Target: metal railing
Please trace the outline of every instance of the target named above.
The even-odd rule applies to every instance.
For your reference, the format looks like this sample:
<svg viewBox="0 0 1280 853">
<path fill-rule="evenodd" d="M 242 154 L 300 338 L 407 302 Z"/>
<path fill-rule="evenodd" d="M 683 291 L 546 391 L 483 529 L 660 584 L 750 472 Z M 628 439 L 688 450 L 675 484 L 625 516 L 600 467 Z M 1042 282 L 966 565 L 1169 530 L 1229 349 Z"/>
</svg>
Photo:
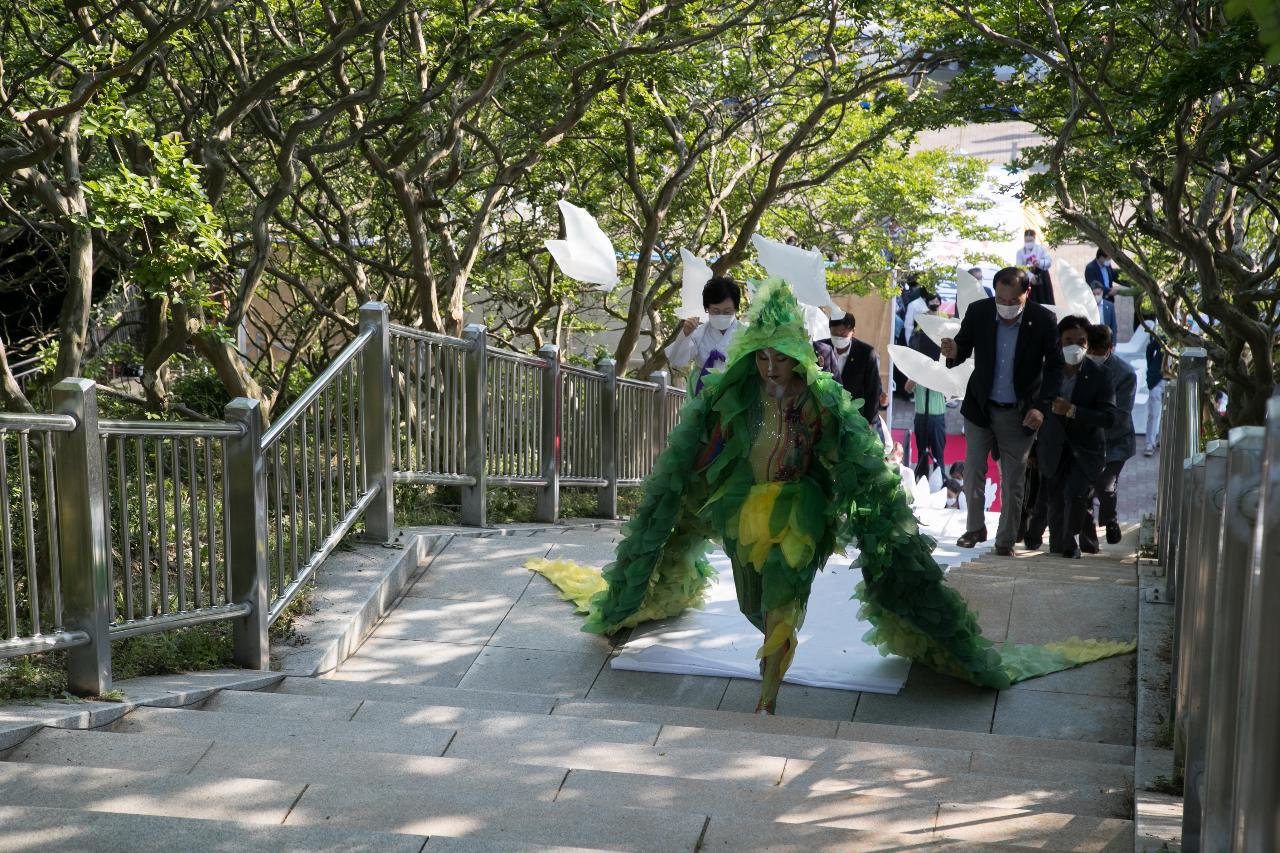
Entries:
<svg viewBox="0 0 1280 853">
<path fill-rule="evenodd" d="M 3 605 L 5 633 L 0 643 L 0 655 L 6 656 L 80 646 L 89 642 L 86 632 L 67 627 L 60 577 L 62 562 L 57 531 L 59 493 L 55 465 L 57 436 L 77 430 L 77 419 L 67 415 L 0 414 L 0 544 L 3 548 Z"/>
<path fill-rule="evenodd" d="M 107 520 L 110 603 L 109 629 L 112 639 L 245 615 L 246 605 L 232 601 L 227 546 L 230 540 L 227 489 L 228 442 L 244 435 L 244 426 L 231 423 L 190 423 L 99 420 L 99 456 L 102 466 L 103 507 Z"/>
<path fill-rule="evenodd" d="M 685 390 L 669 387 L 665 373 L 655 374 L 651 382 L 617 378 L 613 360 L 601 360 L 596 371 L 562 363 L 556 346 L 543 346 L 535 357 L 490 347 L 484 327 L 469 326 L 460 340 L 395 325 L 390 326 L 396 482 L 461 486 L 463 524 L 485 525 L 487 489 L 504 486 L 532 488 L 537 491 L 536 518 L 551 522 L 559 516 L 559 490 L 563 485 L 598 489 L 598 514 L 616 517 L 618 488 L 638 485 L 647 477 L 685 398 Z"/>
<path fill-rule="evenodd" d="M 54 415 L 0 415 L 0 536 L 3 547 L 0 658 L 66 648 L 69 689 L 87 695 L 107 692 L 111 683 L 110 640 L 222 620 L 231 622 L 235 662 L 249 668 L 268 668 L 268 626 L 279 618 L 346 534 L 362 521 L 366 538 L 385 543 L 394 535 L 394 483 L 435 483 L 461 486 L 463 524 L 485 525 L 487 489 L 504 485 L 537 488 L 537 518 L 548 522 L 558 518 L 560 485 L 596 488 L 600 515 L 616 517 L 618 486 L 636 485 L 647 476 L 685 397 L 659 373 L 654 383 L 618 379 L 609 359 L 596 371 L 561 364 L 557 348 L 546 345 L 535 358 L 490 348 L 484 328 L 471 325 L 459 340 L 390 324 L 385 305 L 362 306 L 358 334 L 266 430 L 258 402 L 244 398 L 231 401 L 219 422 L 99 420 L 94 382 L 68 379 L 53 388 Z"/>
<path fill-rule="evenodd" d="M 1175 606 L 1171 690 L 1175 760 L 1184 778 L 1182 850 L 1245 853 L 1272 853 L 1280 848 L 1280 821 L 1275 820 L 1280 794 L 1280 676 L 1271 657 L 1280 644 L 1280 532 L 1280 395 L 1269 400 L 1265 426 L 1233 428 L 1225 441 L 1201 441 L 1205 351 L 1185 350 L 1180 357 L 1178 377 L 1165 392 L 1156 524 L 1158 558 L 1165 571 L 1165 587 L 1156 598 Z"/>
</svg>

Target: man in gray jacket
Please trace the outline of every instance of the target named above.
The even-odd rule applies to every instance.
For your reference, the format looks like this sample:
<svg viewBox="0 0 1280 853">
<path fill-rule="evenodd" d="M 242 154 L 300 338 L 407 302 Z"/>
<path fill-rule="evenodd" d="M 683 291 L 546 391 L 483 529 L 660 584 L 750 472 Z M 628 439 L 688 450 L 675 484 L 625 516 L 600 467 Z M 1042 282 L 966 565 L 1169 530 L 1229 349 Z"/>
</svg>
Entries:
<svg viewBox="0 0 1280 853">
<path fill-rule="evenodd" d="M 1118 479 L 1126 461 L 1136 453 L 1136 440 L 1132 416 L 1136 390 L 1136 373 L 1130 364 L 1112 354 L 1112 330 L 1105 325 L 1092 325 L 1088 331 L 1088 346 L 1086 357 L 1102 368 L 1112 385 L 1118 412 L 1116 422 L 1105 433 L 1106 448 L 1105 463 L 1101 474 L 1095 482 L 1095 492 L 1098 502 L 1097 521 L 1105 526 L 1107 543 L 1115 544 L 1121 541 L 1121 533 L 1117 518 L 1117 493 Z M 1098 535 L 1092 512 L 1081 529 L 1080 548 L 1084 553 L 1098 553 Z"/>
</svg>

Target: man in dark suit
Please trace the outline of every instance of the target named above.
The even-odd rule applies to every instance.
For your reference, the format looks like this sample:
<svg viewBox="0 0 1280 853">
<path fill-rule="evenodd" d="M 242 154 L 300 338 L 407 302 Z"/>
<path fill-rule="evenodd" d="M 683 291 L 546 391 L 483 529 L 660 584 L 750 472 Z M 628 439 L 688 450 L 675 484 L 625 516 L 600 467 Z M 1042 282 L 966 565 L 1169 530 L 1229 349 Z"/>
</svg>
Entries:
<svg viewBox="0 0 1280 853">
<path fill-rule="evenodd" d="M 1111 292 L 1114 287 L 1120 286 L 1118 271 L 1112 266 L 1111 261 L 1105 250 L 1100 248 L 1096 251 L 1095 259 L 1086 265 L 1084 276 L 1086 283 L 1092 287 L 1096 284 L 1101 286 L 1105 298 L 1110 302 L 1114 298 Z"/>
<path fill-rule="evenodd" d="M 998 447 L 1002 495 L 1000 519 L 995 540 L 995 554 L 1011 557 L 1021 519 L 1027 457 L 1035 435 L 1046 414 L 1036 404 L 1046 359 L 1054 352 L 1057 342 L 1056 321 L 1052 310 L 1030 301 L 1031 275 L 1018 267 L 1000 269 L 993 280 L 996 296 L 971 304 L 955 339 L 942 339 L 941 352 L 951 367 L 973 356 L 975 365 L 961 409 L 965 421 L 967 530 L 956 542 L 961 547 L 971 547 L 987 538 L 984 497 L 988 455 Z"/>
<path fill-rule="evenodd" d="M 1091 507 L 1094 486 L 1104 470 L 1106 455 L 1105 432 L 1114 425 L 1117 415 L 1114 389 L 1104 370 L 1086 357 L 1089 325 L 1084 317 L 1068 316 L 1058 323 L 1061 351 L 1046 367 L 1039 397 L 1039 406 L 1049 410 L 1037 440 L 1037 459 L 1044 487 L 1048 489 L 1049 550 L 1068 558 L 1079 558 L 1081 553 L 1076 541 Z"/>
<path fill-rule="evenodd" d="M 824 369 L 833 374 L 853 399 L 862 401 L 859 411 L 878 433 L 878 413 L 882 387 L 878 355 L 872 346 L 855 338 L 854 333 L 856 321 L 853 315 L 846 313 L 839 319 L 831 319 L 829 325 L 831 338 L 823 342 L 832 348 L 830 358 L 824 357 Z"/>
<path fill-rule="evenodd" d="M 1111 338 L 1113 348 L 1118 341 L 1118 329 L 1114 303 L 1105 299 L 1103 289 L 1101 284 L 1094 282 L 1091 287 L 1094 297 L 1099 309 L 1100 323 L 1111 331 Z"/>
<path fill-rule="evenodd" d="M 1088 348 L 1086 358 L 1102 369 L 1113 389 L 1117 411 L 1115 423 L 1105 434 L 1105 463 L 1101 474 L 1094 484 L 1094 491 L 1098 501 L 1098 522 L 1104 525 L 1108 544 L 1118 544 L 1122 539 L 1117 514 L 1117 495 L 1118 479 L 1126 461 L 1136 454 L 1136 439 L 1132 414 L 1136 392 L 1136 372 L 1130 364 L 1113 354 L 1112 330 L 1103 325 L 1095 325 L 1088 328 Z M 1086 553 L 1095 553 L 1099 550 L 1097 528 L 1090 508 L 1080 534 L 1080 549 Z"/>
</svg>

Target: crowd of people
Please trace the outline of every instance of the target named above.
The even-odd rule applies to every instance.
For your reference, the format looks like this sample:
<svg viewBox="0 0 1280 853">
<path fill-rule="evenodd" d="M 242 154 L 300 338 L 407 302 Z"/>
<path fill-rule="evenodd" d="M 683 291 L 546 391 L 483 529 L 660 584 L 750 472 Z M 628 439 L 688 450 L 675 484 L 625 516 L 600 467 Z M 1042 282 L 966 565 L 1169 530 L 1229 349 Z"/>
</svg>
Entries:
<svg viewBox="0 0 1280 853">
<path fill-rule="evenodd" d="M 966 511 L 966 530 L 956 544 L 968 548 L 988 540 L 986 488 L 989 458 L 998 462 L 1001 485 L 1000 517 L 993 544 L 995 554 L 1012 556 L 1017 543 L 1037 551 L 1047 536 L 1049 552 L 1071 558 L 1099 550 L 1099 526 L 1108 543 L 1120 542 L 1116 492 L 1124 464 L 1138 451 L 1132 417 L 1137 385 L 1136 372 L 1114 352 L 1119 334 L 1113 297 L 1121 279 L 1105 251 L 1099 248 L 1084 272 L 1099 307 L 1099 323 L 1075 315 L 1059 318 L 1053 311 L 1052 257 L 1029 229 L 1012 266 L 1000 270 L 988 286 L 980 266 L 968 270 L 988 296 L 971 305 L 955 338 L 936 343 L 918 326 L 918 317 L 944 312 L 939 294 L 910 277 L 896 303 L 894 341 L 955 366 L 972 358 L 975 367 L 960 405 L 965 437 L 964 461 L 945 462 L 947 400 L 943 393 L 897 375 L 895 384 L 914 401 L 915 468 L 909 473 L 947 490 L 947 505 Z M 817 363 L 847 391 L 888 450 L 901 456 L 882 414 L 888 401 L 876 348 L 856 337 L 856 319 L 848 314 L 830 320 L 830 337 L 813 343 Z M 692 367 L 691 381 L 697 393 L 707 372 L 721 366 L 739 324 L 742 291 L 732 279 L 719 276 L 708 283 L 703 294 L 708 323 L 688 319 L 666 353 L 673 367 Z M 1158 438 L 1164 350 L 1153 333 L 1146 351 L 1148 402 L 1144 455 L 1153 456 Z"/>
<path fill-rule="evenodd" d="M 993 552 L 1011 557 L 1018 540 L 1029 550 L 1039 550 L 1047 530 L 1049 552 L 1072 558 L 1099 550 L 1098 524 L 1112 545 L 1122 538 L 1117 516 L 1117 487 L 1121 470 L 1137 449 L 1132 419 L 1137 377 L 1131 365 L 1115 355 L 1115 312 L 1100 312 L 1104 322 L 1095 324 L 1078 315 L 1061 317 L 1033 298 L 1037 280 L 1032 270 L 1009 266 L 995 275 L 995 296 L 972 305 L 954 339 L 943 339 L 940 351 L 950 367 L 972 358 L 975 366 L 960 409 L 964 419 L 967 516 L 966 532 L 956 541 L 963 548 L 988 540 L 983 491 L 990 456 L 997 460 L 1002 484 L 1000 512 Z M 1106 292 L 1095 286 L 1102 303 Z"/>
</svg>

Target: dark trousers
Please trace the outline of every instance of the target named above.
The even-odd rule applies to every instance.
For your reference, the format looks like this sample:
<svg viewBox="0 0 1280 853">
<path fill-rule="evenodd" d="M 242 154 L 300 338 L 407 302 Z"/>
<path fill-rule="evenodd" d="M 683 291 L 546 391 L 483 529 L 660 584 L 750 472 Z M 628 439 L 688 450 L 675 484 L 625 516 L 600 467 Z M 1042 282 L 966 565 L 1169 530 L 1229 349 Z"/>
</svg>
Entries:
<svg viewBox="0 0 1280 853">
<path fill-rule="evenodd" d="M 918 460 L 915 470 L 917 478 L 927 476 L 930 469 L 927 457 L 932 460 L 931 465 L 939 467 L 944 465 L 944 454 L 946 439 L 944 415 L 915 414 L 914 422 L 915 442 Z"/>
<path fill-rule="evenodd" d="M 1079 469 L 1069 445 L 1064 445 L 1057 469 L 1046 484 L 1041 482 L 1047 493 L 1047 514 L 1051 552 L 1062 554 L 1073 551 L 1078 546 L 1076 540 L 1091 509 L 1093 494 L 1093 486 Z"/>
<path fill-rule="evenodd" d="M 1107 462 L 1094 487 L 1094 493 L 1098 500 L 1097 524 L 1106 525 L 1117 521 L 1117 494 L 1118 480 L 1126 460 Z M 1096 548 L 1099 542 L 1091 504 L 1079 537 L 1082 547 L 1089 546 Z"/>
</svg>

